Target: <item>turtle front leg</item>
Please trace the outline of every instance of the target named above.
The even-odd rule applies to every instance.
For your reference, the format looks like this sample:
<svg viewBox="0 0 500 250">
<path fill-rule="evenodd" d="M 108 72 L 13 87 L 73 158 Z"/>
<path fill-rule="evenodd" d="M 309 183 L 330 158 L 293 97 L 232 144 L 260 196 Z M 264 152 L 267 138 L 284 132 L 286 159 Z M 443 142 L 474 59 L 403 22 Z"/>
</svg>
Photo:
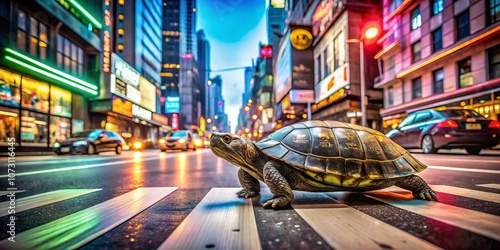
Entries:
<svg viewBox="0 0 500 250">
<path fill-rule="evenodd" d="M 398 187 L 412 191 L 414 197 L 419 198 L 425 200 L 430 200 L 435 199 L 433 200 L 438 201 L 438 199 L 435 193 L 422 178 L 416 175 L 411 175 L 404 178 L 402 179 L 395 184 Z"/>
<path fill-rule="evenodd" d="M 241 185 L 244 188 L 235 194 L 239 197 L 248 198 L 254 197 L 260 193 L 260 185 L 258 180 L 253 177 L 248 173 L 242 169 L 240 168 L 238 171 L 238 177 Z"/>
<path fill-rule="evenodd" d="M 283 207 L 292 201 L 294 196 L 291 188 L 286 178 L 278 171 L 279 164 L 273 161 L 269 161 L 264 165 L 263 172 L 263 178 L 273 195 L 273 197 L 262 204 L 263 207 L 268 208 L 270 207 L 275 208 Z"/>
</svg>

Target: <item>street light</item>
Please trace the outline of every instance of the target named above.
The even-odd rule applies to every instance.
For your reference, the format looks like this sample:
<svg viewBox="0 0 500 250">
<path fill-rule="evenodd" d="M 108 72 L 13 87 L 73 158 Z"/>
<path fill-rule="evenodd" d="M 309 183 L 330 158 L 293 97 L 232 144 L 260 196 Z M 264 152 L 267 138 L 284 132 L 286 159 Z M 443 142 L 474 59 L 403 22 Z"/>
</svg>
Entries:
<svg viewBox="0 0 500 250">
<path fill-rule="evenodd" d="M 360 95 L 361 99 L 361 111 L 362 115 L 361 126 L 367 126 L 367 120 L 366 101 L 367 103 L 366 96 L 366 91 L 365 72 L 364 45 L 363 41 L 366 37 L 366 39 L 373 39 L 378 35 L 379 31 L 377 27 L 371 26 L 365 30 L 365 31 L 359 39 L 350 39 L 346 40 L 346 43 L 358 43 L 360 52 L 360 87 L 361 91 Z"/>
</svg>

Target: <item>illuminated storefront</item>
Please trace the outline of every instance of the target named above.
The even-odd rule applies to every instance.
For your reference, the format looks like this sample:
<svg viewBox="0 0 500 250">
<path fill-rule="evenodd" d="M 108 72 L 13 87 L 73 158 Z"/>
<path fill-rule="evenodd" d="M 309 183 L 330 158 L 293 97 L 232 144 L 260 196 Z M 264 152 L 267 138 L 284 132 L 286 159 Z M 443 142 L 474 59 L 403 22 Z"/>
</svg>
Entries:
<svg viewBox="0 0 500 250">
<path fill-rule="evenodd" d="M 64 140 L 70 136 L 72 132 L 73 96 L 76 95 L 67 90 L 61 88 L 11 71 L 0 68 L 0 146 L 6 146 L 9 138 L 16 138 L 16 145 L 23 148 L 28 147 L 46 148 L 51 147 L 57 141 Z M 78 123 L 83 127 L 83 121 L 75 119 L 73 120 Z"/>
</svg>

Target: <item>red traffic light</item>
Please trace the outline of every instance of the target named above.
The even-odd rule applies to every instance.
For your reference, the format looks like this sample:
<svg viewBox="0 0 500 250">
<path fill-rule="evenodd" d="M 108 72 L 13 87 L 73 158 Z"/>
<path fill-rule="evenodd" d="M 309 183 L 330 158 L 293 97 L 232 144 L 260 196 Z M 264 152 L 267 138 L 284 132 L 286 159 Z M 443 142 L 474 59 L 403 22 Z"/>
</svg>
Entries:
<svg viewBox="0 0 500 250">
<path fill-rule="evenodd" d="M 364 37 L 368 39 L 372 39 L 374 38 L 378 35 L 379 31 L 377 27 L 369 27 L 365 32 L 364 36 L 366 36 Z"/>
</svg>

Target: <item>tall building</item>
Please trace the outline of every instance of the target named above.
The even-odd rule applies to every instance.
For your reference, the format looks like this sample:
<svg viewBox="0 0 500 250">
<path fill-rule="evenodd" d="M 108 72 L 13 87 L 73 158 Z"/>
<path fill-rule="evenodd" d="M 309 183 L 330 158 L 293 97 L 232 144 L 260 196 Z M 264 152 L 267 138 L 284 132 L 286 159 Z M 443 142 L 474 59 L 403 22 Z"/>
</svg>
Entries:
<svg viewBox="0 0 500 250">
<path fill-rule="evenodd" d="M 157 0 L 151 1 L 146 5 L 144 1 L 136 0 L 129 0 L 125 1 L 104 1 L 104 22 L 102 47 L 103 52 L 101 57 L 103 80 L 99 97 L 92 100 L 89 106 L 93 128 L 101 128 L 120 133 L 127 143 L 137 138 L 149 141 L 154 145 L 159 133 L 167 132 L 167 118 L 159 114 L 160 90 L 159 91 L 161 60 L 161 28 L 159 24 L 161 19 L 161 1 Z"/>
<path fill-rule="evenodd" d="M 89 100 L 97 97 L 100 91 L 101 71 L 102 31 L 104 26 L 103 1 L 90 0 L 81 5 L 76 1 L 19 1 L 5 0 L 0 2 L 0 86 L 2 94 L 0 101 L 0 152 L 7 152 L 7 147 L 13 137 L 16 151 L 52 151 L 57 142 L 85 129 L 93 128 L 89 119 L 88 106 Z"/>
<path fill-rule="evenodd" d="M 207 83 L 210 78 L 210 52 L 211 50 L 209 41 L 207 39 L 205 34 L 203 30 L 199 30 L 197 34 L 198 35 L 197 39 L 198 59 L 198 88 L 200 92 L 201 113 L 204 118 L 208 115 L 207 109 L 208 105 L 208 98 L 207 91 L 208 87 Z"/>
<path fill-rule="evenodd" d="M 273 49 L 277 48 L 282 37 L 283 37 L 283 33 L 285 28 L 285 24 L 287 13 L 284 6 L 277 6 L 272 4 L 274 0 L 270 0 L 270 3 L 268 8 L 266 17 L 267 19 L 267 33 L 268 45 L 272 45 Z M 273 50 L 273 55 L 274 57 L 277 51 Z"/>
<path fill-rule="evenodd" d="M 198 86 L 198 76 L 197 63 L 195 59 L 193 54 L 185 54 L 181 56 L 180 71 L 180 87 L 179 92 L 180 102 L 179 125 L 179 129 L 187 129 L 192 128 L 191 125 L 198 126 L 199 124 L 199 118 L 201 117 L 201 113 L 200 92 Z"/>
<path fill-rule="evenodd" d="M 197 43 L 196 20 L 196 0 L 181 0 L 180 3 L 180 55 L 187 54 L 192 54 L 195 56 L 195 60 L 197 60 Z"/>
<path fill-rule="evenodd" d="M 383 119 L 383 128 L 388 130 L 396 126 L 410 112 L 430 108 L 444 108 L 452 106 L 473 109 L 489 118 L 499 120 L 500 114 L 500 3 L 496 1 L 475 0 L 469 1 L 447 1 L 443 0 L 423 1 L 395 1 L 383 0 L 383 25 L 386 33 L 379 41 L 383 47 L 375 56 L 382 66 L 383 72 L 376 80 L 376 87 L 384 90 L 384 106 L 380 113 Z"/>
</svg>

